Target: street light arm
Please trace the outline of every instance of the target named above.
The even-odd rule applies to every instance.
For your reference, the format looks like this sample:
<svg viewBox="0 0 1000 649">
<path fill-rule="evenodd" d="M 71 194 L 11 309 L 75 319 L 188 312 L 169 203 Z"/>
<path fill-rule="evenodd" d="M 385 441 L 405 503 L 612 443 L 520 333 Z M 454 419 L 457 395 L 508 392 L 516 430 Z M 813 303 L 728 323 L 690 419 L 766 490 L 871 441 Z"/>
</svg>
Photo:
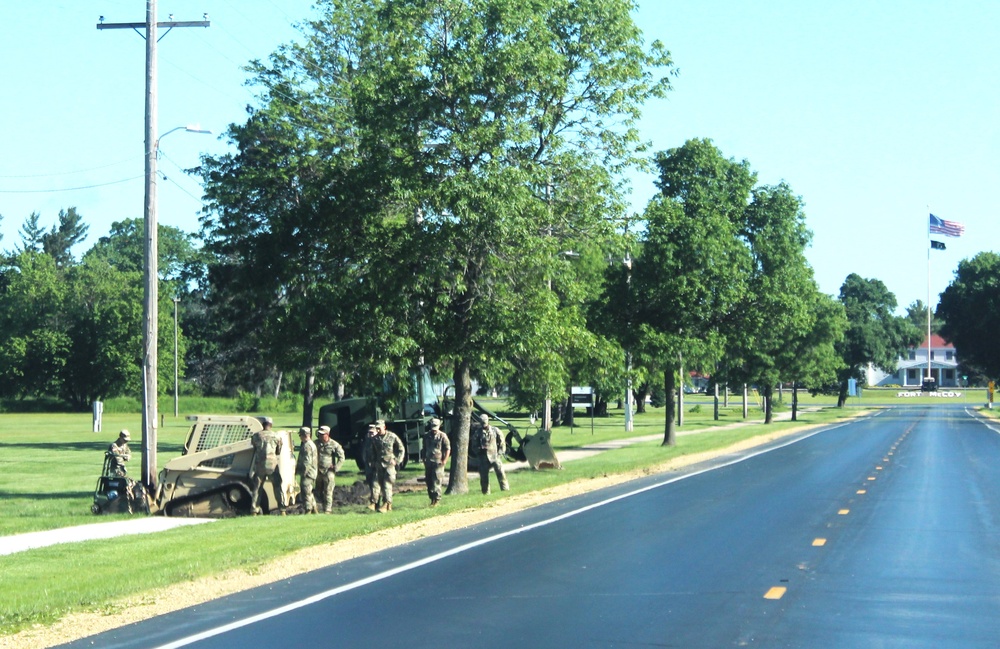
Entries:
<svg viewBox="0 0 1000 649">
<path fill-rule="evenodd" d="M 180 126 L 176 127 L 169 130 L 159 136 L 154 143 L 153 151 L 158 151 L 159 145 L 162 139 L 174 132 L 179 130 L 183 130 L 187 132 L 212 135 L 212 131 L 201 129 L 199 124 L 192 124 L 194 125 Z"/>
</svg>

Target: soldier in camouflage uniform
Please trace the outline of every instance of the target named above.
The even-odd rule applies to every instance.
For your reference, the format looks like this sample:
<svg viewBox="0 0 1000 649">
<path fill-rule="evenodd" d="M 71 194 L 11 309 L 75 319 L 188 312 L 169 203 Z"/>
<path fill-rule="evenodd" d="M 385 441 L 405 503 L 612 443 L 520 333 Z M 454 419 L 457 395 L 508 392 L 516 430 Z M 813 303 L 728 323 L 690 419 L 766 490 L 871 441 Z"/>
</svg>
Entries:
<svg viewBox="0 0 1000 649">
<path fill-rule="evenodd" d="M 322 425 L 318 430 L 318 439 L 316 446 L 318 460 L 318 472 L 316 484 L 316 491 L 318 495 L 318 500 L 324 513 L 332 513 L 335 482 L 335 474 L 340 468 L 345 458 L 345 451 L 338 442 L 330 438 L 330 428 Z"/>
<path fill-rule="evenodd" d="M 126 429 L 122 429 L 117 439 L 109 445 L 106 455 L 110 460 L 108 464 L 108 473 L 110 477 L 126 477 L 127 473 L 126 463 L 130 460 L 131 455 L 128 443 L 130 439 L 130 432 Z"/>
<path fill-rule="evenodd" d="M 254 451 L 253 465 L 251 471 L 251 510 L 255 516 L 261 513 L 258 503 L 260 490 L 265 481 L 270 479 L 278 501 L 277 505 L 283 516 L 287 507 L 286 497 L 281 475 L 278 469 L 278 459 L 282 449 L 282 438 L 272 430 L 273 422 L 270 417 L 263 417 L 262 422 L 263 430 L 254 433 L 251 438 Z"/>
<path fill-rule="evenodd" d="M 483 494 L 490 494 L 489 474 L 491 469 L 496 473 L 502 491 L 509 490 L 509 485 L 502 464 L 502 458 L 506 451 L 506 445 L 502 434 L 498 427 L 490 425 L 488 415 L 481 414 L 479 425 L 473 432 L 470 441 L 470 449 L 476 452 L 478 460 L 478 469 L 480 476 L 481 489 Z"/>
<path fill-rule="evenodd" d="M 375 423 L 377 428 L 375 435 L 371 437 L 368 455 L 365 460 L 373 467 L 373 480 L 371 484 L 371 495 L 369 508 L 379 512 L 392 510 L 393 489 L 396 475 L 396 466 L 403 462 L 405 450 L 399 437 L 392 432 L 387 430 L 384 420 L 379 420 Z"/>
<path fill-rule="evenodd" d="M 429 423 L 429 430 L 423 434 L 423 448 L 425 472 L 425 479 L 431 507 L 436 507 L 442 494 L 442 487 L 444 480 L 444 470 L 450 455 L 450 441 L 447 435 L 440 430 L 441 422 L 438 418 L 432 418 Z"/>
<path fill-rule="evenodd" d="M 378 426 L 374 423 L 368 425 L 367 433 L 362 448 L 362 461 L 364 462 L 365 484 L 371 489 L 374 482 L 374 462 L 370 459 L 372 451 L 372 438 L 378 434 Z M 373 509 L 375 507 L 369 506 Z"/>
<path fill-rule="evenodd" d="M 296 474 L 300 475 L 300 494 L 305 513 L 310 514 L 318 513 L 314 493 L 314 489 L 317 477 L 318 466 L 317 459 L 317 448 L 311 437 L 311 430 L 307 426 L 299 429 L 300 444 L 296 467 Z"/>
</svg>

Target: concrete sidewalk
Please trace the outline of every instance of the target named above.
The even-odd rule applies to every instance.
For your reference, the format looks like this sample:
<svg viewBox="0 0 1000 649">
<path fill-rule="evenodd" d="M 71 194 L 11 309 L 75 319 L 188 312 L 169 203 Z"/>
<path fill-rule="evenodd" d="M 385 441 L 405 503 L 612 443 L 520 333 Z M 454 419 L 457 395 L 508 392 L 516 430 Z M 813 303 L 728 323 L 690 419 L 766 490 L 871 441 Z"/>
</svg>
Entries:
<svg viewBox="0 0 1000 649">
<path fill-rule="evenodd" d="M 182 526 L 210 522 L 216 519 L 182 518 L 170 518 L 163 516 L 149 516 L 138 518 L 89 524 L 43 531 L 0 537 L 0 555 L 6 555 L 27 550 L 63 543 L 112 538 L 125 535 L 154 533 Z"/>
</svg>

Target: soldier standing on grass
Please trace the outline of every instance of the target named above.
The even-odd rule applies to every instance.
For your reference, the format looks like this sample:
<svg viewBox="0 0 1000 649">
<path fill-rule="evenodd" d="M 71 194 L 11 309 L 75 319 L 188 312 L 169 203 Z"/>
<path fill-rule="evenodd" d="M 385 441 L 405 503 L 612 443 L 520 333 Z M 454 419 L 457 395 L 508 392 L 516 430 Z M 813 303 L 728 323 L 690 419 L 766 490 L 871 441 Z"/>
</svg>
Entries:
<svg viewBox="0 0 1000 649">
<path fill-rule="evenodd" d="M 317 477 L 317 448 L 311 437 L 311 430 L 307 426 L 299 429 L 300 443 L 299 452 L 297 460 L 296 472 L 300 476 L 300 488 L 301 498 L 305 513 L 310 514 L 317 513 L 316 501 L 313 493 Z"/>
<path fill-rule="evenodd" d="M 335 484 L 335 474 L 340 468 L 345 458 L 345 451 L 338 442 L 330 438 L 330 426 L 320 426 L 318 430 L 318 441 L 316 445 L 318 469 L 316 488 L 324 513 L 332 513 Z"/>
<path fill-rule="evenodd" d="M 279 459 L 282 448 L 282 441 L 280 436 L 272 430 L 273 422 L 270 417 L 262 417 L 261 422 L 263 427 L 261 431 L 254 433 L 251 439 L 254 450 L 253 465 L 251 471 L 251 507 L 253 515 L 257 515 L 261 513 L 258 503 L 260 490 L 266 480 L 270 479 L 277 499 L 280 512 L 284 516 L 287 505 L 286 498 L 281 475 L 278 469 Z"/>
<path fill-rule="evenodd" d="M 373 467 L 373 478 L 371 484 L 371 495 L 369 508 L 379 512 L 392 510 L 393 489 L 396 475 L 396 466 L 403 462 L 405 450 L 399 437 L 394 433 L 387 430 L 384 420 L 377 420 L 375 434 L 370 437 L 369 453 L 364 460 Z"/>
<path fill-rule="evenodd" d="M 444 481 L 444 468 L 450 456 L 450 442 L 448 436 L 440 430 L 441 420 L 433 417 L 429 423 L 429 430 L 423 434 L 423 446 L 425 473 L 425 479 L 431 507 L 436 507 L 442 494 L 442 485 Z"/>
<path fill-rule="evenodd" d="M 502 457 L 506 451 L 506 446 L 501 431 L 497 427 L 490 425 L 488 415 L 482 414 L 480 418 L 479 426 L 474 430 L 470 440 L 470 448 L 476 451 L 478 460 L 478 469 L 480 476 L 481 489 L 483 494 L 490 494 L 490 469 L 496 473 L 501 491 L 509 491 L 509 484 L 502 465 Z"/>
</svg>

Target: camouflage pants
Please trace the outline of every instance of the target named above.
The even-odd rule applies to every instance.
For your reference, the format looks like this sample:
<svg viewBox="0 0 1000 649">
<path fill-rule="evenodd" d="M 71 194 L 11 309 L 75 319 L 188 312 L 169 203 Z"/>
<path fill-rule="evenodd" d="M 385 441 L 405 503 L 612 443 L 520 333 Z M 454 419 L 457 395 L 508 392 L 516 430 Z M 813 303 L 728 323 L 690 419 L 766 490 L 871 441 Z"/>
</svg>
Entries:
<svg viewBox="0 0 1000 649">
<path fill-rule="evenodd" d="M 254 473 L 251 479 L 251 511 L 256 512 L 258 508 L 259 497 L 261 489 L 266 481 L 270 481 L 278 503 L 268 503 L 271 508 L 276 504 L 280 511 L 285 511 L 287 505 L 284 487 L 282 482 L 282 478 L 278 470 L 274 470 L 270 476 L 266 476 L 262 473 Z"/>
<path fill-rule="evenodd" d="M 442 486 L 444 482 L 444 464 L 436 462 L 425 462 L 425 478 L 428 494 L 432 502 L 438 501 L 442 494 Z"/>
<path fill-rule="evenodd" d="M 484 455 L 479 457 L 478 468 L 482 493 L 486 494 L 490 493 L 490 471 L 493 470 L 496 474 L 501 491 L 505 491 L 509 489 L 509 484 L 503 468 L 502 461 L 498 458 L 491 463 Z"/>
<path fill-rule="evenodd" d="M 303 506 L 306 513 L 311 513 L 316 507 L 316 501 L 314 495 L 314 491 L 316 479 L 311 477 L 307 477 L 303 475 L 300 480 L 300 495 Z"/>
<path fill-rule="evenodd" d="M 334 491 L 335 487 L 335 472 L 320 470 L 317 476 L 316 485 L 317 501 L 323 511 L 328 513 L 332 512 Z"/>
<path fill-rule="evenodd" d="M 371 502 L 378 506 L 384 503 L 391 504 L 393 496 L 393 490 L 396 474 L 395 466 L 384 468 L 380 466 L 376 466 L 374 472 L 374 479 L 371 485 Z"/>
</svg>

